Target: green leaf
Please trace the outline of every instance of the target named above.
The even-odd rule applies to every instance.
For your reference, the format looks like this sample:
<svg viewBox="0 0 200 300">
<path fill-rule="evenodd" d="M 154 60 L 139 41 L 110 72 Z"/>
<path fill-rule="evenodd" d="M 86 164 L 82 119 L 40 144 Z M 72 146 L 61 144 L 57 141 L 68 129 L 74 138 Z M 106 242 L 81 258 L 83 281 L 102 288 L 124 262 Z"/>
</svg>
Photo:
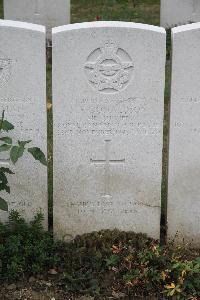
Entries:
<svg viewBox="0 0 200 300">
<path fill-rule="evenodd" d="M 26 147 L 24 146 L 32 141 L 30 140 L 26 141 L 18 141 L 18 145 L 24 147 Z"/>
<path fill-rule="evenodd" d="M 2 152 L 10 150 L 11 146 L 11 145 L 4 144 L 0 146 L 0 152 Z"/>
<path fill-rule="evenodd" d="M 3 173 L 14 174 L 13 171 L 8 168 L 2 167 L 0 167 L 0 174 Z"/>
<path fill-rule="evenodd" d="M 22 157 L 23 154 L 25 149 L 23 148 L 25 147 L 17 146 L 13 146 L 10 152 L 10 157 L 11 161 L 15 164 L 18 160 L 21 156 Z"/>
<path fill-rule="evenodd" d="M 7 191 L 5 192 L 10 193 L 10 188 L 8 184 L 8 180 L 6 174 L 15 174 L 8 168 L 0 167 L 0 191 Z"/>
<path fill-rule="evenodd" d="M 47 166 L 47 161 L 45 155 L 41 150 L 40 148 L 36 147 L 31 147 L 33 148 L 28 148 L 28 152 L 35 158 L 33 159 L 40 161 L 40 163 L 41 163 L 46 166 Z"/>
<path fill-rule="evenodd" d="M 2 127 L 4 119 L 5 111 L 3 110 L 2 114 L 2 118 L 0 120 L 0 132 L 2 129 Z"/>
<path fill-rule="evenodd" d="M 7 177 L 6 177 L 5 173 L 1 172 L 0 175 L 0 191 L 5 191 L 9 193 L 9 189 Z"/>
<path fill-rule="evenodd" d="M 6 143 L 7 144 L 12 144 L 12 139 L 9 137 L 2 137 L 1 139 L 0 137 L 0 141 L 2 141 Z"/>
<path fill-rule="evenodd" d="M 120 260 L 119 256 L 118 256 L 114 254 L 115 255 L 112 255 L 104 261 L 106 261 L 106 266 L 112 266 L 116 265 L 119 261 Z"/>
<path fill-rule="evenodd" d="M 8 211 L 8 205 L 6 201 L 0 197 L 0 210 L 7 211 Z"/>
<path fill-rule="evenodd" d="M 6 185 L 4 185 L 3 189 L 1 188 L 0 190 L 4 190 L 6 193 L 10 194 L 10 186 Z"/>
<path fill-rule="evenodd" d="M 5 131 L 9 131 L 14 129 L 14 126 L 6 120 L 3 120 L 2 124 L 2 128 L 1 129 Z"/>
</svg>

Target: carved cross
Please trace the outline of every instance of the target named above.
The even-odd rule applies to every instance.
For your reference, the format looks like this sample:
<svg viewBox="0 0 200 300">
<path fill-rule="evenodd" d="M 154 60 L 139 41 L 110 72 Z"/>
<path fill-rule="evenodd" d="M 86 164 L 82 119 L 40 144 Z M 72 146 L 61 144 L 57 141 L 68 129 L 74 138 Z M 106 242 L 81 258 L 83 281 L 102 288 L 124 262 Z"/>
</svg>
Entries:
<svg viewBox="0 0 200 300">
<path fill-rule="evenodd" d="M 121 164 L 125 163 L 125 159 L 115 160 L 110 159 L 110 150 L 111 140 L 105 140 L 105 160 L 96 160 L 90 159 L 90 162 L 97 165 L 104 165 L 105 169 L 105 189 L 103 197 L 108 199 L 108 198 L 112 197 L 110 193 L 110 165 L 117 164 Z"/>
</svg>

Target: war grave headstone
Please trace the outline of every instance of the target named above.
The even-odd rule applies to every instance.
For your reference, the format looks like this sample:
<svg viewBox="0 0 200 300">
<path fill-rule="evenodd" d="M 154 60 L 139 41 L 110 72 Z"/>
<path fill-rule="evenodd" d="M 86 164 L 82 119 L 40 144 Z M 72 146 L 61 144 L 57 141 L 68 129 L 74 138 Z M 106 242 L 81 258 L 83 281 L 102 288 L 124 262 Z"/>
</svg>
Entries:
<svg viewBox="0 0 200 300">
<path fill-rule="evenodd" d="M 47 30 L 47 38 L 51 40 L 51 29 L 54 27 L 70 23 L 70 0 L 11 0 L 4 0 L 4 19 L 21 21 L 33 23 L 42 25 L 46 26 Z"/>
<path fill-rule="evenodd" d="M 47 153 L 47 135 L 46 112 L 46 55 L 45 57 L 46 48 L 45 29 L 43 26 L 13 21 L 8 21 L 0 20 L 0 38 L 1 42 L 0 49 L 0 114 L 5 109 L 5 119 L 9 120 L 15 127 L 12 134 L 13 141 L 16 145 L 18 140 L 33 140 L 30 145 L 40 147 L 45 154 Z M 44 224 L 47 225 L 47 171 L 46 167 L 42 165 L 27 154 L 14 165 L 8 159 L 9 155 L 2 152 L 0 154 L 0 166 L 9 167 L 15 174 L 9 176 L 9 184 L 11 188 L 11 195 L 5 194 L 4 198 L 8 201 L 9 211 L 13 210 L 18 210 L 27 221 L 33 219 L 33 214 L 40 210 L 44 213 Z M 7 212 L 0 211 L 0 217 L 1 221 L 6 220 L 8 216 Z"/>
<path fill-rule="evenodd" d="M 161 0 L 161 26 L 165 27 L 166 28 L 170 28 L 176 26 L 200 21 L 200 1 L 198 0 Z"/>
<path fill-rule="evenodd" d="M 144 232 L 155 238 L 159 238 L 160 223 L 162 156 L 163 124 L 163 104 L 165 68 L 165 30 L 161 28 L 142 24 L 118 22 L 93 22 L 58 27 L 53 29 L 53 91 L 54 113 L 54 232 L 56 237 L 72 236 L 102 229 L 111 229 L 132 230 L 136 232 Z"/>
<path fill-rule="evenodd" d="M 200 57 L 199 53 L 200 41 L 200 23 L 197 23 L 178 27 L 172 30 L 173 47 L 172 66 L 171 106 L 170 121 L 170 133 L 169 156 L 169 176 L 168 199 L 168 239 L 176 237 L 177 242 L 185 241 L 190 242 L 194 245 L 200 246 L 200 187 L 199 183 L 200 173 L 200 161 L 199 157 L 200 139 L 200 91 L 199 87 L 200 75 Z"/>
</svg>

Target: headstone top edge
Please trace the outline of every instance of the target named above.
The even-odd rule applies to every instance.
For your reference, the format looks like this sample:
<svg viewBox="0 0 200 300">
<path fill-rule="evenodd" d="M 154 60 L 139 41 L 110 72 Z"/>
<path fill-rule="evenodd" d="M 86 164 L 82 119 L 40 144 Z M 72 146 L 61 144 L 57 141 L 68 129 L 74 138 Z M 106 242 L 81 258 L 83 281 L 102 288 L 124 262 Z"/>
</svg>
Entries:
<svg viewBox="0 0 200 300">
<path fill-rule="evenodd" d="M 97 21 L 95 22 L 88 22 L 78 23 L 61 26 L 55 27 L 52 29 L 52 33 L 53 35 L 66 31 L 76 30 L 80 29 L 99 28 L 103 27 L 112 28 L 125 28 L 136 29 L 147 30 L 164 34 L 166 34 L 166 30 L 162 27 L 151 25 L 146 24 L 129 22 L 117 21 Z"/>
<path fill-rule="evenodd" d="M 40 32 L 45 34 L 46 33 L 46 29 L 45 26 L 35 24 L 31 23 L 17 21 L 7 20 L 0 20 L 0 27 L 11 27 L 16 28 L 29 30 L 36 31 Z"/>
<path fill-rule="evenodd" d="M 173 35 L 179 33 L 181 33 L 186 31 L 195 30 L 200 30 L 200 22 L 195 22 L 197 23 L 193 23 L 179 26 L 172 28 L 172 33 Z"/>
</svg>

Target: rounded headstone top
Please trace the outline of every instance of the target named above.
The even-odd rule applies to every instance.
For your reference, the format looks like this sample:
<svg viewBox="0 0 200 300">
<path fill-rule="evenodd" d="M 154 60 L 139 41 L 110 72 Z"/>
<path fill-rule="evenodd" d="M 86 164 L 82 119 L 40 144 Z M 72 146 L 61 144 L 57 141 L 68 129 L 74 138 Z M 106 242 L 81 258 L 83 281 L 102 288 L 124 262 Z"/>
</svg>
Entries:
<svg viewBox="0 0 200 300">
<path fill-rule="evenodd" d="M 172 29 L 172 33 L 174 34 L 187 31 L 198 29 L 200 29 L 200 22 L 196 22 L 198 23 L 193 23 L 180 26 L 178 26 Z"/>
<path fill-rule="evenodd" d="M 30 23 L 17 21 L 7 20 L 0 20 L 0 26 L 3 27 L 12 27 L 21 29 L 25 29 L 29 30 L 38 31 L 44 33 L 45 33 L 46 30 L 44 26 Z"/>
<path fill-rule="evenodd" d="M 52 29 L 52 33 L 55 34 L 65 31 L 76 30 L 81 29 L 100 28 L 104 27 L 117 28 L 126 28 L 135 29 L 148 30 L 160 33 L 164 33 L 165 34 L 166 32 L 164 28 L 158 26 L 150 25 L 139 23 L 128 22 L 116 21 L 96 21 L 94 22 L 87 22 L 71 24 L 62 26 L 56 27 Z"/>
</svg>

